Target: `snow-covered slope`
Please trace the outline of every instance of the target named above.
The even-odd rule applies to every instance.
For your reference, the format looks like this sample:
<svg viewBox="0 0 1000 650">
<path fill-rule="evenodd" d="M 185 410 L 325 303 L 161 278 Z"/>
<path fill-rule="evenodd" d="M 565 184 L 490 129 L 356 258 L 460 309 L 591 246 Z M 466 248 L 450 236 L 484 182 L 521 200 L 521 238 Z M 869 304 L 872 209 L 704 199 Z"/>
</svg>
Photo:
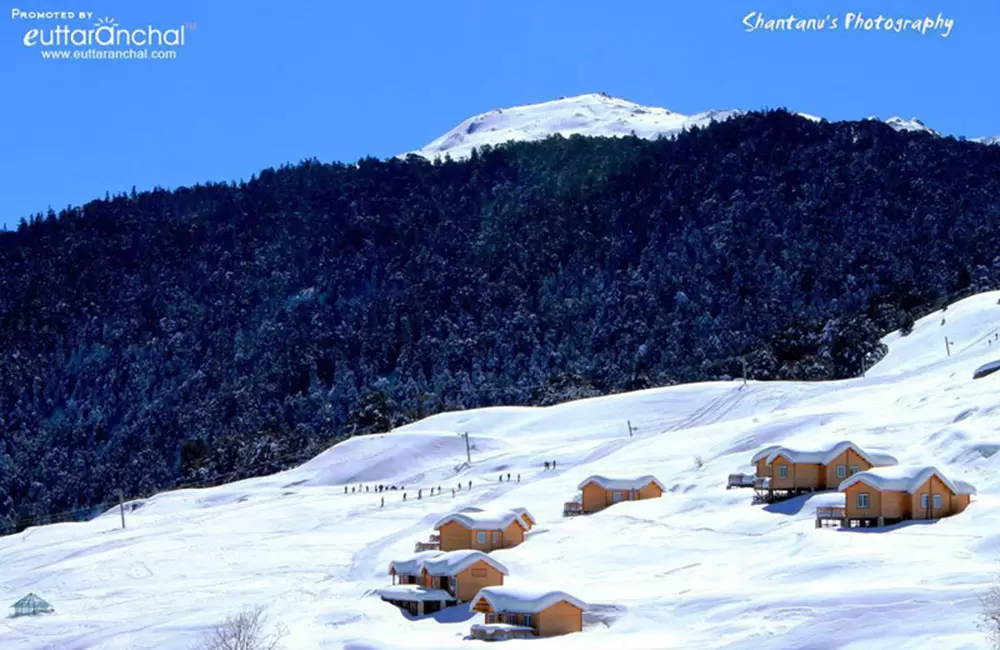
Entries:
<svg viewBox="0 0 1000 650">
<path fill-rule="evenodd" d="M 863 378 L 834 382 L 714 382 L 655 389 L 540 408 L 495 408 L 440 414 L 388 434 L 353 439 L 288 472 L 210 489 L 165 493 L 139 503 L 122 531 L 117 510 L 86 523 L 45 526 L 0 539 L 0 601 L 10 604 L 31 590 L 51 602 L 57 613 L 37 618 L 0 619 L 0 649 L 188 650 L 206 627 L 246 604 L 266 604 L 271 618 L 288 626 L 287 649 L 479 648 L 463 638 L 480 618 L 462 606 L 416 621 L 372 594 L 388 582 L 388 563 L 411 555 L 414 542 L 428 538 L 434 521 L 461 507 L 528 507 L 537 521 L 522 545 L 493 554 L 509 570 L 508 585 L 560 589 L 591 605 L 584 633 L 531 642 L 533 648 L 741 649 L 836 648 L 986 648 L 977 626 L 978 596 L 1000 566 L 1000 426 L 1000 373 L 973 381 L 974 368 L 1000 356 L 1000 291 L 969 298 L 919 321 L 910 336 L 889 335 L 889 354 Z M 835 495 L 820 494 L 766 507 L 751 504 L 750 490 L 725 490 L 726 474 L 748 470 L 751 454 L 767 445 L 814 446 L 846 439 L 888 451 L 904 465 L 933 465 L 953 479 L 973 483 L 979 492 L 965 513 L 941 521 L 876 530 L 815 529 L 814 508 Z M 595 474 L 610 476 L 654 475 L 668 488 L 662 499 L 622 503 L 594 515 L 564 519 L 560 512 L 583 478 Z M 388 491 L 384 508 L 375 493 L 344 494 L 344 484 L 404 484 L 408 499 Z M 472 464 L 467 466 L 463 431 L 470 432 Z M 557 470 L 541 469 L 545 460 L 557 460 Z M 442 495 L 428 496 L 431 487 L 443 486 Z"/>
<path fill-rule="evenodd" d="M 703 127 L 747 112 L 743 110 L 712 110 L 688 116 L 665 108 L 645 106 L 601 93 L 594 93 L 509 108 L 497 109 L 472 117 L 413 153 L 431 159 L 449 156 L 454 159 L 467 158 L 473 149 L 488 145 L 494 146 L 510 141 L 537 141 L 558 133 L 567 137 L 575 134 L 611 137 L 634 135 L 641 138 L 673 137 L 687 129 L 697 126 Z M 898 131 L 923 131 L 935 135 L 939 134 L 915 118 L 906 121 L 898 116 L 884 121 Z M 822 118 L 799 112 L 802 117 L 816 121 Z"/>
</svg>

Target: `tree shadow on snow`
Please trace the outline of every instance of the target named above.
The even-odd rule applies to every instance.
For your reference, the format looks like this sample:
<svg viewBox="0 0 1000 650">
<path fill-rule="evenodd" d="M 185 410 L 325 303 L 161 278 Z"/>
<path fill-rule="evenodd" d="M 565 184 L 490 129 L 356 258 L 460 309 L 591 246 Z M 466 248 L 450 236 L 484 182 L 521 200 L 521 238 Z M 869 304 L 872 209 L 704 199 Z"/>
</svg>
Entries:
<svg viewBox="0 0 1000 650">
<path fill-rule="evenodd" d="M 472 619 L 476 614 L 467 603 L 451 606 L 434 613 L 422 615 L 413 615 L 407 610 L 400 608 L 397 609 L 403 617 L 410 621 L 415 621 L 428 619 L 432 619 L 440 623 L 461 623 Z"/>
<path fill-rule="evenodd" d="M 439 623 L 460 623 L 468 621 L 473 618 L 476 614 L 467 603 L 446 608 L 430 616 Z"/>
<path fill-rule="evenodd" d="M 763 510 L 770 513 L 788 515 L 795 515 L 799 514 L 810 499 L 818 495 L 825 494 L 832 494 L 834 491 L 825 491 L 823 492 L 816 492 L 799 496 L 774 503 L 764 506 Z"/>
</svg>

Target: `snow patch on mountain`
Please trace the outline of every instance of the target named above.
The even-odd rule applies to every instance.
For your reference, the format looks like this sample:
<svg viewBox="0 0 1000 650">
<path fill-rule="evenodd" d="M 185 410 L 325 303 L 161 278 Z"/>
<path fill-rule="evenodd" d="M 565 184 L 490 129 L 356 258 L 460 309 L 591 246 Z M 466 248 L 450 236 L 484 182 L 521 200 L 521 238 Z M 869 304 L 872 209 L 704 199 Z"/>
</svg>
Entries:
<svg viewBox="0 0 1000 650">
<path fill-rule="evenodd" d="M 941 135 L 937 131 L 929 127 L 916 117 L 911 118 L 908 120 L 895 115 L 883 121 L 888 125 L 897 131 L 914 132 L 925 132 L 937 136 Z M 876 117 L 870 117 L 866 119 L 880 119 Z"/>
</svg>

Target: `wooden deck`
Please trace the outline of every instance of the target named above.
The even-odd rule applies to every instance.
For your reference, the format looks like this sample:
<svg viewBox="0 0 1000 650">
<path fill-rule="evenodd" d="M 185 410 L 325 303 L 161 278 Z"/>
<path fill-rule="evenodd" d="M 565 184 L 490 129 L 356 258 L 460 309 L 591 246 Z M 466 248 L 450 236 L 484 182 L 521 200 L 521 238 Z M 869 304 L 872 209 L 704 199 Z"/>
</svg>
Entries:
<svg viewBox="0 0 1000 650">
<path fill-rule="evenodd" d="M 754 487 L 756 483 L 756 478 L 754 475 L 742 474 L 730 474 L 728 476 L 726 489 L 752 487 Z"/>
<path fill-rule="evenodd" d="M 583 511 L 582 504 L 578 502 L 565 502 L 564 505 L 563 516 L 575 516 L 584 514 Z"/>
</svg>

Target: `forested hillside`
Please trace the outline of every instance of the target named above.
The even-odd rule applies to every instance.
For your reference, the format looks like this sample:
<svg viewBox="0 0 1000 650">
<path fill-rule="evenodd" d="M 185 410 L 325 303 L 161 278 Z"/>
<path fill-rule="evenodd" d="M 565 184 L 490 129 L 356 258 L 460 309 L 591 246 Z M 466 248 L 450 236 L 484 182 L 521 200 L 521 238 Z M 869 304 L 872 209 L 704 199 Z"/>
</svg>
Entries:
<svg viewBox="0 0 1000 650">
<path fill-rule="evenodd" d="M 437 411 L 497 404 L 536 404 L 673 382 L 739 375 L 741 354 L 754 378 L 829 379 L 858 374 L 865 354 L 879 355 L 877 337 L 959 293 L 1000 285 L 1000 148 L 917 133 L 898 133 L 881 122 L 818 123 L 779 111 L 736 118 L 668 141 L 572 138 L 488 148 L 462 163 L 365 159 L 356 165 L 308 163 L 262 172 L 245 184 L 217 184 L 115 197 L 33 219 L 14 233 L 0 233 L 0 528 L 22 526 L 37 515 L 108 502 L 121 489 L 128 498 L 203 476 L 273 472 L 290 456 L 312 454 L 341 436 L 378 431 Z"/>
</svg>

